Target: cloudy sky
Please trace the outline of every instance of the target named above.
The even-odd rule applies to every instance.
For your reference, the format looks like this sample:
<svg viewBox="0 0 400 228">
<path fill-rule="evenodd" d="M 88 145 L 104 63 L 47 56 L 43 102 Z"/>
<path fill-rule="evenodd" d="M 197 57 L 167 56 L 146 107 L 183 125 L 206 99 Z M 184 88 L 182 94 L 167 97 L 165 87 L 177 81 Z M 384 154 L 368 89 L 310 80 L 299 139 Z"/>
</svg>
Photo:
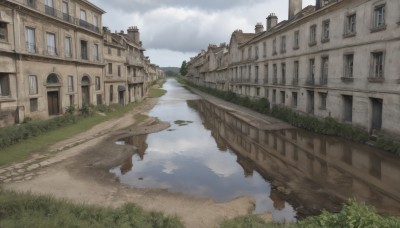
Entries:
<svg viewBox="0 0 400 228">
<path fill-rule="evenodd" d="M 270 13 L 274 13 L 278 16 L 279 21 L 287 19 L 288 9 L 288 0 L 91 0 L 91 2 L 108 12 L 103 17 L 103 25 L 108 27 L 113 31 L 125 30 L 130 26 L 139 26 L 144 47 L 147 50 L 145 54 L 150 57 L 152 62 L 160 66 L 180 66 L 183 60 L 188 60 L 210 44 L 219 44 L 224 42 L 228 43 L 232 32 L 237 29 L 241 29 L 245 32 L 254 32 L 254 27 L 257 22 L 262 22 L 265 28 L 266 18 Z M 303 0 L 303 7 L 315 4 L 315 0 Z"/>
</svg>

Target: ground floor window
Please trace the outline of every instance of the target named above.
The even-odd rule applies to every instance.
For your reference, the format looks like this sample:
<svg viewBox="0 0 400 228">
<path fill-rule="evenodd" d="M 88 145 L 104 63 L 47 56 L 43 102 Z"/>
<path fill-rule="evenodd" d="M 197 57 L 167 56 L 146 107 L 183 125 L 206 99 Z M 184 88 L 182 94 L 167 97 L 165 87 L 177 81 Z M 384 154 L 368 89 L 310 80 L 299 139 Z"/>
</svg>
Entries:
<svg viewBox="0 0 400 228">
<path fill-rule="evenodd" d="M 8 74 L 0 74 L 0 97 L 10 96 L 9 82 L 9 78 Z"/>
<path fill-rule="evenodd" d="M 33 98 L 31 99 L 30 100 L 30 112 L 34 112 L 38 111 L 38 100 L 37 98 Z"/>
<path fill-rule="evenodd" d="M 69 100 L 70 106 L 74 106 L 74 95 L 69 95 Z"/>
<path fill-rule="evenodd" d="M 97 94 L 96 98 L 97 102 L 97 105 L 102 105 L 102 95 L 101 94 Z"/>
</svg>

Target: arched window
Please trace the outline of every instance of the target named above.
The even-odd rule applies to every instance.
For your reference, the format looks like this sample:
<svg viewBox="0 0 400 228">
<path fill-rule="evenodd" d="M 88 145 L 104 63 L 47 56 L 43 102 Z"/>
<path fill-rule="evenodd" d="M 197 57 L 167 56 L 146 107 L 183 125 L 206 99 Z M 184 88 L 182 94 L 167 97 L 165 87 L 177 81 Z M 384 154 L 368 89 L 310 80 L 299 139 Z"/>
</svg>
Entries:
<svg viewBox="0 0 400 228">
<path fill-rule="evenodd" d="M 90 78 L 87 76 L 83 76 L 82 78 L 81 85 L 84 86 L 89 86 L 90 84 Z"/>
<path fill-rule="evenodd" d="M 60 83 L 57 75 L 53 73 L 51 74 L 47 77 L 47 84 L 56 84 Z"/>
</svg>

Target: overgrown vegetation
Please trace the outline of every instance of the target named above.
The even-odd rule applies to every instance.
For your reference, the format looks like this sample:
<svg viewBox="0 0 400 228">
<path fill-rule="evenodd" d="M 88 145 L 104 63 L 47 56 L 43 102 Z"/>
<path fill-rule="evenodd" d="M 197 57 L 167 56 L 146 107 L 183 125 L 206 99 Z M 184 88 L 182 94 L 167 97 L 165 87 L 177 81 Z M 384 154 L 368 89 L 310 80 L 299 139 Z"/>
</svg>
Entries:
<svg viewBox="0 0 400 228">
<path fill-rule="evenodd" d="M 377 214 L 374 208 L 366 205 L 357 203 L 355 200 L 349 200 L 340 213 L 331 213 L 324 210 L 321 215 L 307 218 L 297 223 L 285 224 L 268 223 L 253 215 L 239 217 L 234 219 L 224 221 L 224 223 L 220 226 L 223 228 L 228 228 L 251 227 L 255 228 L 262 227 L 281 227 L 304 228 L 322 228 L 320 227 L 329 228 L 365 228 L 369 227 L 374 228 L 391 228 L 400 227 L 400 217 L 382 216 Z"/>
<path fill-rule="evenodd" d="M 297 127 L 316 133 L 328 135 L 339 136 L 356 142 L 365 143 L 369 140 L 369 134 L 365 131 L 344 123 L 340 123 L 329 117 L 321 119 L 310 115 L 301 114 L 283 106 L 275 106 L 270 110 L 270 104 L 268 100 L 264 98 L 251 100 L 247 97 L 241 97 L 230 91 L 222 91 L 210 88 L 202 87 L 189 82 L 180 77 L 176 80 L 181 84 L 191 86 L 209 94 L 230 102 L 236 104 L 249 108 L 263 114 L 271 116 L 289 123 Z M 390 139 L 380 137 L 377 141 L 374 146 L 378 148 L 389 152 L 398 156 L 400 156 L 400 144 Z"/>
<path fill-rule="evenodd" d="M 1 128 L 0 129 L 0 166 L 13 162 L 21 161 L 26 159 L 33 153 L 44 149 L 54 143 L 68 138 L 85 131 L 102 122 L 115 118 L 121 117 L 121 116 L 135 107 L 140 103 L 135 103 L 124 106 L 118 105 L 113 105 L 109 107 L 99 106 L 96 107 L 88 106 L 90 115 L 73 115 L 75 112 L 67 112 L 66 115 L 45 120 L 30 121 L 19 125 Z M 102 112 L 107 115 L 99 115 L 95 112 Z"/>
<path fill-rule="evenodd" d="M 21 194 L 0 190 L 0 227 L 86 227 L 91 227 L 95 228 L 102 227 L 137 227 L 144 228 L 148 227 L 161 228 L 177 228 L 184 227 L 177 217 L 165 216 L 161 213 L 151 212 L 147 212 L 133 204 L 127 204 L 122 207 L 117 209 L 84 205 L 79 205 L 73 204 L 65 200 L 56 200 L 47 196 L 36 196 L 29 194 Z"/>
<path fill-rule="evenodd" d="M 150 88 L 149 91 L 148 97 L 151 98 L 157 98 L 162 96 L 166 94 L 166 90 L 158 88 Z"/>
</svg>

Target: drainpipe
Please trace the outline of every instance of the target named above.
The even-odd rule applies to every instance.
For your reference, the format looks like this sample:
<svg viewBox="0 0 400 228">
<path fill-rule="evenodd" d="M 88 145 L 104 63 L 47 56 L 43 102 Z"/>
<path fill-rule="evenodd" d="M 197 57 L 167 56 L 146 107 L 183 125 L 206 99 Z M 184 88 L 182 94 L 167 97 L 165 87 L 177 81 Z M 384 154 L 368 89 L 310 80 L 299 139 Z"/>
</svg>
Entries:
<svg viewBox="0 0 400 228">
<path fill-rule="evenodd" d="M 14 53 L 14 58 L 15 72 L 16 88 L 16 92 L 17 114 L 18 120 L 15 122 L 20 123 L 23 121 L 20 115 L 20 105 L 19 82 L 18 84 L 19 80 L 18 79 L 21 71 L 20 67 L 21 59 L 21 55 L 17 53 L 16 46 L 17 48 L 17 44 L 16 37 L 17 39 L 16 32 L 16 27 L 15 29 L 16 23 L 16 11 L 14 7 L 12 11 L 13 25 L 13 29 Z M 17 57 L 18 59 L 20 61 L 17 61 Z"/>
</svg>

